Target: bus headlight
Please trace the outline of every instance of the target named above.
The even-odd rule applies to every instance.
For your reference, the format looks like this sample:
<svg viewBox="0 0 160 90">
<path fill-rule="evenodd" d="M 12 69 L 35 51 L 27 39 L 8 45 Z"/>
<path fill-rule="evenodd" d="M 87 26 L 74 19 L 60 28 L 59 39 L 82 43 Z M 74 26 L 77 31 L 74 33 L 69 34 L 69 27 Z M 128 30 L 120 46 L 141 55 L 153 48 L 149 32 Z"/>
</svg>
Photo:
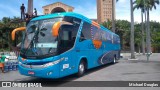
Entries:
<svg viewBox="0 0 160 90">
<path fill-rule="evenodd" d="M 61 58 L 55 61 L 51 62 L 48 63 L 43 65 L 43 67 L 47 67 L 52 66 L 57 64 L 63 60 L 65 59 L 63 58 Z"/>
</svg>

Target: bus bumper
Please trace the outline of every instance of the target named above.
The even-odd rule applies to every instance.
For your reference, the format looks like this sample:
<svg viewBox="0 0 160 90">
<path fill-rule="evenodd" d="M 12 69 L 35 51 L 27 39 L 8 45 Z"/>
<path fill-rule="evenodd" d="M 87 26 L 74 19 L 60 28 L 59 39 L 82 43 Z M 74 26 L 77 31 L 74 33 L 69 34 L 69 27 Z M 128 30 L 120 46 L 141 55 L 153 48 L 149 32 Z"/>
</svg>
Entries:
<svg viewBox="0 0 160 90">
<path fill-rule="evenodd" d="M 20 74 L 28 76 L 38 77 L 43 78 L 54 78 L 52 79 L 56 78 L 59 78 L 59 65 L 58 64 L 56 65 L 51 66 L 39 69 L 35 69 L 27 68 L 22 65 L 19 64 L 18 66 L 19 68 L 18 67 Z"/>
</svg>

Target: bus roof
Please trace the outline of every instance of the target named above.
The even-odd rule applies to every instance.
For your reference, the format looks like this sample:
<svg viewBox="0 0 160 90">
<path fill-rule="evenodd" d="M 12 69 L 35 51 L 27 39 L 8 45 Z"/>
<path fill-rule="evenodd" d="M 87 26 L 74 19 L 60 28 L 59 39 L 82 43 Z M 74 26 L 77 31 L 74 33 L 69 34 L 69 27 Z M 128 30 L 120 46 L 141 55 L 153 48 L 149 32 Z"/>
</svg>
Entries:
<svg viewBox="0 0 160 90">
<path fill-rule="evenodd" d="M 78 18 L 91 24 L 92 24 L 92 20 L 91 20 L 84 16 L 83 15 L 71 12 L 62 12 L 64 13 L 59 13 L 49 14 L 37 17 L 31 20 L 32 21 L 40 20 L 52 18 L 59 17 L 69 16 Z M 101 29 L 109 32 L 116 35 L 116 34 L 111 31 L 103 26 L 99 24 L 99 25 Z M 118 35 L 117 34 L 117 36 L 118 36 Z"/>
<path fill-rule="evenodd" d="M 78 18 L 86 21 L 90 23 L 91 23 L 91 20 L 82 15 L 76 13 L 70 12 L 61 12 L 63 13 L 59 13 L 49 14 L 37 17 L 31 20 L 33 21 L 38 20 L 47 19 L 51 18 L 58 17 L 70 16 Z"/>
</svg>

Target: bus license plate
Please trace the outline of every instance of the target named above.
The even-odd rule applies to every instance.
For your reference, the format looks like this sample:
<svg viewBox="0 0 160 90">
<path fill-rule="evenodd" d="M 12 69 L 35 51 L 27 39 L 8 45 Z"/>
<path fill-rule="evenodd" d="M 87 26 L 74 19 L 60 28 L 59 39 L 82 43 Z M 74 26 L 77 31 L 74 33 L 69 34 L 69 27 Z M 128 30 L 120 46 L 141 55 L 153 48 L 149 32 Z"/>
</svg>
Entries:
<svg viewBox="0 0 160 90">
<path fill-rule="evenodd" d="M 32 75 L 36 74 L 32 71 L 29 71 L 28 74 Z"/>
</svg>

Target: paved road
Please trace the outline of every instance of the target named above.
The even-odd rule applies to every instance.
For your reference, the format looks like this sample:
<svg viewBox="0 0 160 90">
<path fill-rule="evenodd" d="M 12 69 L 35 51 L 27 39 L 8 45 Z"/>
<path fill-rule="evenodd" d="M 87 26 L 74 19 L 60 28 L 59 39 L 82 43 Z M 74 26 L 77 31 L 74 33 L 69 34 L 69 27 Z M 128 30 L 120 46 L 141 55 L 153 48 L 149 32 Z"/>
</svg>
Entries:
<svg viewBox="0 0 160 90">
<path fill-rule="evenodd" d="M 160 54 L 152 54 L 150 58 L 151 59 L 150 61 L 146 61 L 146 56 L 141 55 L 137 54 L 136 57 L 140 60 L 128 60 L 129 56 L 129 54 L 124 54 L 124 58 L 123 58 L 117 62 L 117 63 L 113 65 L 111 64 L 95 68 L 87 71 L 85 75 L 82 77 L 78 78 L 74 75 L 69 76 L 64 78 L 58 79 L 59 81 L 63 80 L 72 81 L 160 81 Z M 4 73 L 0 73 L 0 81 L 41 81 L 48 80 L 53 81 L 55 80 L 46 79 L 42 79 L 34 77 L 24 76 L 19 74 L 18 71 L 9 71 L 11 72 Z"/>
</svg>

